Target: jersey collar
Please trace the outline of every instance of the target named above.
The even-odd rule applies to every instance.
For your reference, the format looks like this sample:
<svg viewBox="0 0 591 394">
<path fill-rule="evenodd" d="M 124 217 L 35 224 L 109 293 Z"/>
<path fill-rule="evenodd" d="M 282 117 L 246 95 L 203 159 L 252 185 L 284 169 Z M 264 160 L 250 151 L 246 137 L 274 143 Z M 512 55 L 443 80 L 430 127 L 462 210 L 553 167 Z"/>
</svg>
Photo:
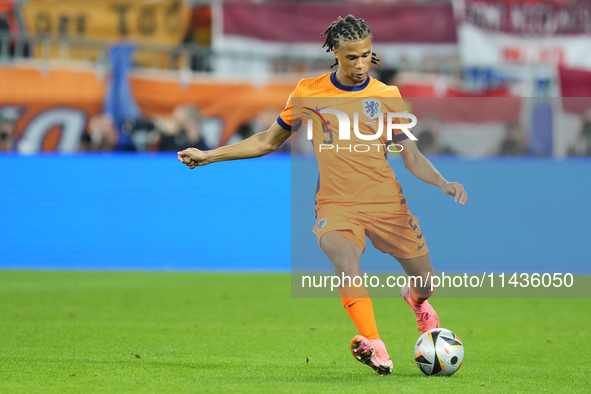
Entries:
<svg viewBox="0 0 591 394">
<path fill-rule="evenodd" d="M 336 71 L 335 71 L 331 74 L 330 79 L 333 85 L 337 88 L 344 91 L 359 91 L 364 89 L 368 86 L 371 77 L 368 75 L 365 82 L 363 84 L 354 86 L 347 86 L 342 84 L 337 81 L 336 76 Z"/>
</svg>

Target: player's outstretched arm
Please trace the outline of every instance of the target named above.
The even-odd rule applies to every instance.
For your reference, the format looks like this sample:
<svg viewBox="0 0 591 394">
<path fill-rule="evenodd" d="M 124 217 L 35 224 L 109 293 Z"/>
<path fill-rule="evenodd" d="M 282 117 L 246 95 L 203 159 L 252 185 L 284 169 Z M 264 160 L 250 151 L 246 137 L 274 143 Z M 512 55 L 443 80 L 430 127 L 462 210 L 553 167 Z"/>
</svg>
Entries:
<svg viewBox="0 0 591 394">
<path fill-rule="evenodd" d="M 198 166 L 202 166 L 216 162 L 260 157 L 278 149 L 285 140 L 290 137 L 290 132 L 285 130 L 276 121 L 268 130 L 264 131 L 236 144 L 225 146 L 208 151 L 202 151 L 195 148 L 188 148 L 178 153 L 178 160 L 192 169 Z"/>
<path fill-rule="evenodd" d="M 419 150 L 414 140 L 406 139 L 397 143 L 403 147 L 401 154 L 406 168 L 414 175 L 418 178 L 426 182 L 441 188 L 444 193 L 450 195 L 454 196 L 454 202 L 459 202 L 462 206 L 466 204 L 468 196 L 462 184 L 455 182 L 448 182 L 438 171 L 433 165 Z"/>
</svg>

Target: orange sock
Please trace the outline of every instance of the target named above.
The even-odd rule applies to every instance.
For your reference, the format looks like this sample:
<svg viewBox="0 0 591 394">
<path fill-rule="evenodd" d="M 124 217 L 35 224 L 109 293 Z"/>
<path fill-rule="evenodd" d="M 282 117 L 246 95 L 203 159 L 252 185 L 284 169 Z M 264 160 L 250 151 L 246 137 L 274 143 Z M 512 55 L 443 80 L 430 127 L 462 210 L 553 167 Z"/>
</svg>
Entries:
<svg viewBox="0 0 591 394">
<path fill-rule="evenodd" d="M 417 287 L 415 287 L 411 280 L 411 287 L 410 291 L 411 299 L 414 302 L 418 304 L 422 304 L 424 302 L 433 294 L 434 290 L 432 290 L 428 287 L 423 288 Z"/>
<path fill-rule="evenodd" d="M 341 300 L 345 309 L 354 323 L 360 334 L 369 339 L 380 339 L 375 320 L 372 302 L 364 286 L 359 287 L 347 286 L 340 289 Z"/>
</svg>

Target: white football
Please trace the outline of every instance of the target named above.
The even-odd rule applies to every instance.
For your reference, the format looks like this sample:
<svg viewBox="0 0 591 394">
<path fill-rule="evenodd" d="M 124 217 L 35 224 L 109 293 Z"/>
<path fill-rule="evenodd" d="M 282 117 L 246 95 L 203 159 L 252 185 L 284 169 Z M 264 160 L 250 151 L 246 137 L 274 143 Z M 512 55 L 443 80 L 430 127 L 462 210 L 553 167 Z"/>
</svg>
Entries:
<svg viewBox="0 0 591 394">
<path fill-rule="evenodd" d="M 464 357 L 464 349 L 463 344 L 459 337 L 449 330 L 442 328 L 436 328 L 428 331 L 422 334 L 417 341 L 414 350 L 414 356 L 416 364 L 423 373 L 430 376 L 434 375 L 447 376 L 451 375 L 457 371 L 462 364 Z"/>
</svg>

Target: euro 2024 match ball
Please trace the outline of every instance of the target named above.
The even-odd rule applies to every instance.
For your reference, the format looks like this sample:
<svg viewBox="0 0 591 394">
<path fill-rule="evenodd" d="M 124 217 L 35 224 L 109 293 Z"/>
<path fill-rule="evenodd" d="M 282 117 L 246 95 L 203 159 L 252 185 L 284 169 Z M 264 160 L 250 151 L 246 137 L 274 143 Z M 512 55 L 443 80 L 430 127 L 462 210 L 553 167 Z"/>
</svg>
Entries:
<svg viewBox="0 0 591 394">
<path fill-rule="evenodd" d="M 422 334 L 417 341 L 414 350 L 414 356 L 416 364 L 425 375 L 432 376 L 436 375 L 441 376 L 448 376 L 453 374 L 461 367 L 464 357 L 464 349 L 463 344 L 459 337 L 450 330 L 442 328 L 434 328 Z"/>
</svg>

